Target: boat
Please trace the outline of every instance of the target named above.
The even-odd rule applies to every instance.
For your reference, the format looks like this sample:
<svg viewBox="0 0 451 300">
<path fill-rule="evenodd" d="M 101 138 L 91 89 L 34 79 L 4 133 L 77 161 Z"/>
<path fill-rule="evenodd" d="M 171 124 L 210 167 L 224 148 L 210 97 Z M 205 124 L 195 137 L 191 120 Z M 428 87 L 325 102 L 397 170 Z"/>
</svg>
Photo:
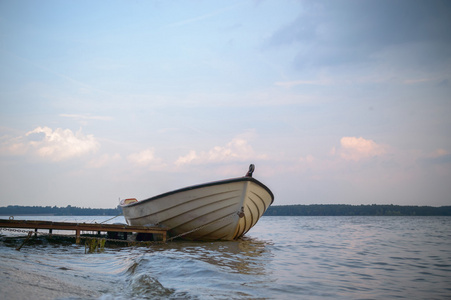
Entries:
<svg viewBox="0 0 451 300">
<path fill-rule="evenodd" d="M 139 201 L 134 198 L 122 199 L 120 204 L 126 221 L 128 225 L 155 226 L 167 229 L 168 240 L 179 238 L 183 239 L 208 241 L 215 240 L 236 240 L 248 232 L 257 222 L 274 201 L 274 195 L 268 187 L 253 177 L 255 166 L 251 164 L 245 176 L 206 183 L 182 188 Z"/>
</svg>

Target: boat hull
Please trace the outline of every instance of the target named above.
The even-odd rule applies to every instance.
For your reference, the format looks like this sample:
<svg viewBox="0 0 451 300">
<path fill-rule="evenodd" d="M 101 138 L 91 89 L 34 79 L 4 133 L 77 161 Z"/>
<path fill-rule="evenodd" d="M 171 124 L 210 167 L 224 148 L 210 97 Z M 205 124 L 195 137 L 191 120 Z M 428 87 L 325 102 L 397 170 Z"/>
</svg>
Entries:
<svg viewBox="0 0 451 300">
<path fill-rule="evenodd" d="M 164 194 L 148 199 L 122 206 L 123 212 L 128 225 L 146 225 L 159 226 L 168 230 L 168 237 L 173 238 L 179 237 L 192 240 L 233 240 L 242 236 L 254 226 L 273 201 L 274 197 L 271 191 L 264 185 L 252 177 L 244 177 L 220 181 L 189 187 Z"/>
</svg>

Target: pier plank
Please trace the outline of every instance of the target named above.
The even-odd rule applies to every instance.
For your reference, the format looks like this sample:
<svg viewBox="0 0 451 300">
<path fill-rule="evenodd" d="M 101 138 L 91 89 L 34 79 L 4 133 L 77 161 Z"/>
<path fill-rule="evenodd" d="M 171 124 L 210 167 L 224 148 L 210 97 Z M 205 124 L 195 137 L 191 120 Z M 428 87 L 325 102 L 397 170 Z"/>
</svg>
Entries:
<svg viewBox="0 0 451 300">
<path fill-rule="evenodd" d="M 5 228 L 20 228 L 33 229 L 36 231 L 37 229 L 60 230 L 64 230 L 75 231 L 78 238 L 81 231 L 113 232 L 126 232 L 147 233 L 158 234 L 162 235 L 164 243 L 166 240 L 166 236 L 167 230 L 163 228 L 158 227 L 136 226 L 131 226 L 124 224 L 111 224 L 89 223 L 63 222 L 44 221 L 34 220 L 12 220 L 0 219 L 0 227 Z"/>
</svg>

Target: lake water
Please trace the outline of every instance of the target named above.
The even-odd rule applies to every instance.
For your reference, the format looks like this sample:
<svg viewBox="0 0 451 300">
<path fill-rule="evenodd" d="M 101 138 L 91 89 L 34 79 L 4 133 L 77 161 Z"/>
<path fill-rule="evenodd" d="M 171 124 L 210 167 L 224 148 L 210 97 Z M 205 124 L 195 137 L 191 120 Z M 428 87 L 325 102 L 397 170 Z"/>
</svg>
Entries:
<svg viewBox="0 0 451 300">
<path fill-rule="evenodd" d="M 278 299 L 451 299 L 451 217 L 263 217 L 255 227 L 242 240 L 227 242 L 198 242 L 176 241 L 165 244 L 156 244 L 149 247 L 106 247 L 103 253 L 85 254 L 85 244 L 76 245 L 71 242 L 61 243 L 50 243 L 42 237 L 37 243 L 25 244 L 19 252 L 14 249 L 23 239 L 10 240 L 11 232 L 1 231 L 0 246 L 0 290 L 3 299 Z M 39 220 L 100 222 L 110 217 L 32 217 Z M 124 222 L 117 218 L 108 223 Z"/>
</svg>

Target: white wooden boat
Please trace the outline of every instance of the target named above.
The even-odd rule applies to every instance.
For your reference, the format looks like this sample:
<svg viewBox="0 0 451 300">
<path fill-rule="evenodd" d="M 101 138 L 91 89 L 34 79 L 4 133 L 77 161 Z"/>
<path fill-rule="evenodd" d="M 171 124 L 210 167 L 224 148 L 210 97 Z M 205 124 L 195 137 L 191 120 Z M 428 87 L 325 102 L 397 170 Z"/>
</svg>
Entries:
<svg viewBox="0 0 451 300">
<path fill-rule="evenodd" d="M 192 186 L 165 193 L 154 197 L 139 201 L 133 198 L 122 200 L 121 205 L 125 219 L 129 225 L 144 225 L 159 226 L 168 230 L 168 238 L 173 239 L 179 237 L 192 240 L 233 240 L 242 236 L 254 226 L 274 200 L 273 194 L 268 187 L 252 177 L 254 167 L 251 163 L 248 173 L 243 177 L 223 180 Z"/>
</svg>

